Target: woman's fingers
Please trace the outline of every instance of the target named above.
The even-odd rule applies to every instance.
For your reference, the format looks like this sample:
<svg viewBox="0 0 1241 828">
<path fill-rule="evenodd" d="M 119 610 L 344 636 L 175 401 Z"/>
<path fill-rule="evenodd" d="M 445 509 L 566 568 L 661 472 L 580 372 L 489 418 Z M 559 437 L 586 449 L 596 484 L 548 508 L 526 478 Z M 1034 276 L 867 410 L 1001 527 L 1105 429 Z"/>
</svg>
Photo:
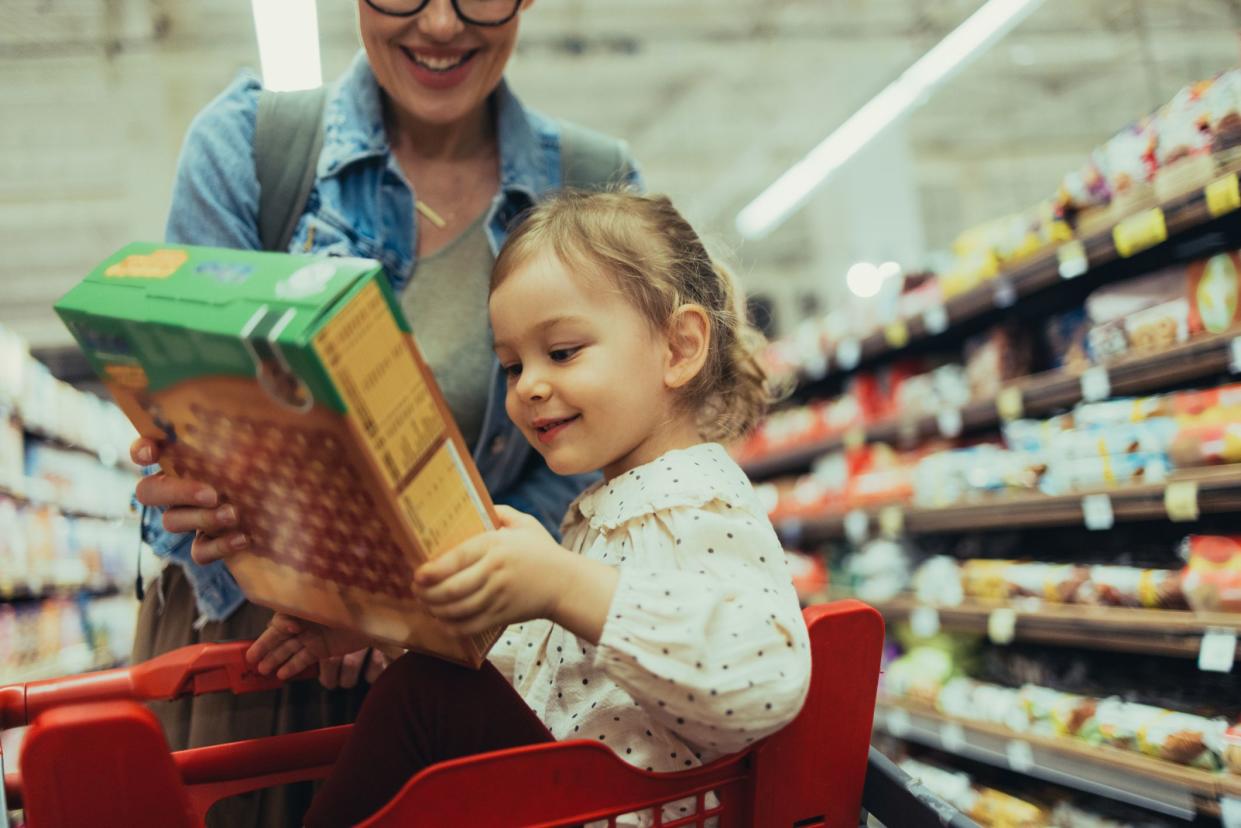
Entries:
<svg viewBox="0 0 1241 828">
<path fill-rule="evenodd" d="M 281 677 L 285 677 L 283 667 L 296 655 L 306 650 L 302 641 L 298 638 L 286 638 L 275 645 L 259 662 L 256 668 L 260 674 L 269 675 L 278 670 Z M 308 666 L 318 660 L 312 657 L 303 667 Z"/>
<path fill-rule="evenodd" d="M 231 504 L 224 504 L 212 509 L 183 507 L 168 508 L 163 515 L 162 522 L 165 529 L 170 532 L 183 532 L 198 531 L 210 534 L 216 534 L 237 527 L 240 520 L 236 507 Z"/>
<path fill-rule="evenodd" d="M 365 679 L 370 684 L 374 683 L 390 663 L 387 655 L 380 649 L 376 647 L 372 649 L 371 657 L 367 667 Z"/>
<path fill-rule="evenodd" d="M 197 535 L 191 547 L 191 558 L 200 565 L 205 565 L 228 557 L 249 548 L 249 538 L 243 533 L 235 532 L 217 537 L 211 537 L 201 534 Z"/>
<path fill-rule="evenodd" d="M 278 627 L 273 621 L 259 636 L 246 651 L 246 659 L 251 664 L 257 664 L 281 644 L 289 639 L 291 634 L 287 631 Z"/>
<path fill-rule="evenodd" d="M 331 657 L 320 660 L 319 665 L 320 671 L 319 680 L 322 686 L 328 689 L 334 689 L 341 685 L 342 671 L 342 657 Z"/>
<path fill-rule="evenodd" d="M 160 447 L 157 442 L 148 438 L 139 437 L 130 445 L 130 455 L 132 463 L 142 466 L 149 465 L 157 462 L 160 452 Z"/>
<path fill-rule="evenodd" d="M 282 680 L 293 679 L 308 669 L 314 666 L 318 660 L 307 648 L 296 653 L 281 666 L 277 672 L 277 677 Z"/>
<path fill-rule="evenodd" d="M 145 477 L 137 484 L 135 493 L 139 502 L 147 506 L 156 507 L 175 507 L 180 506 L 204 508 L 213 508 L 219 505 L 218 493 L 210 486 L 199 481 L 172 477 L 159 472 Z"/>
<path fill-rule="evenodd" d="M 341 664 L 339 674 L 339 688 L 348 689 L 356 686 L 361 675 L 363 666 L 367 659 L 368 648 L 344 655 L 341 659 Z"/>
</svg>

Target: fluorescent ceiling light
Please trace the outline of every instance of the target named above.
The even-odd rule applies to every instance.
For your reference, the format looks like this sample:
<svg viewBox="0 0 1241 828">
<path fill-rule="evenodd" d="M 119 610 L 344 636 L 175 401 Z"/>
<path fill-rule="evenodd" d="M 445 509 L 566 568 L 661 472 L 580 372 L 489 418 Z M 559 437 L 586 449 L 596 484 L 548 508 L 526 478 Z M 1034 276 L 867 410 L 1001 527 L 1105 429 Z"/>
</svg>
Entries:
<svg viewBox="0 0 1241 828">
<path fill-rule="evenodd" d="M 252 9 L 259 49 L 264 88 L 276 91 L 290 91 L 316 88 L 322 85 L 316 1 L 312 0 L 252 0 Z"/>
<path fill-rule="evenodd" d="M 736 228 L 744 238 L 761 238 L 785 221 L 835 172 L 884 129 L 919 103 L 936 86 L 946 81 L 1022 21 L 1040 4 L 1042 0 L 989 0 L 972 15 L 883 90 L 868 102 L 800 161 L 786 172 L 741 211 L 736 218 Z"/>
</svg>

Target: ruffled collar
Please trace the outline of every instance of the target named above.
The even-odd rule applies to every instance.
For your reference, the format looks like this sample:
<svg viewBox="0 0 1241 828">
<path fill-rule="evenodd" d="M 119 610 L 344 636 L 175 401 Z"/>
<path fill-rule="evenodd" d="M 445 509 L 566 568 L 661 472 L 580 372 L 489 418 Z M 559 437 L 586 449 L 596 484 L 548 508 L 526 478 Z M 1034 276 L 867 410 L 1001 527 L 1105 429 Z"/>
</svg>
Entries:
<svg viewBox="0 0 1241 828">
<path fill-rule="evenodd" d="M 565 533 L 582 520 L 587 520 L 594 529 L 608 531 L 634 519 L 667 509 L 681 507 L 701 507 L 713 502 L 720 502 L 727 508 L 738 508 L 763 514 L 748 478 L 719 443 L 701 443 L 688 448 L 669 451 L 654 460 L 607 481 L 600 481 L 583 492 L 569 507 L 562 528 Z"/>
</svg>

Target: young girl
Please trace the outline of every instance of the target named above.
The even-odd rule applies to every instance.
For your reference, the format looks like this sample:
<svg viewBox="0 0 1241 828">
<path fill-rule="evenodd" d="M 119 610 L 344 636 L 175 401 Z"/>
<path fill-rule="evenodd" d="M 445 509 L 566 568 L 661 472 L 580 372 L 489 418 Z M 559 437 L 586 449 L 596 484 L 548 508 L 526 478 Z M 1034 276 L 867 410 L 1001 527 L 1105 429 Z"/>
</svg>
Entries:
<svg viewBox="0 0 1241 828">
<path fill-rule="evenodd" d="M 473 671 L 417 654 L 404 655 L 378 679 L 361 710 L 354 733 L 306 818 L 309 826 L 351 824 L 377 811 L 419 770 L 437 761 L 516 745 L 575 738 L 598 739 L 634 766 L 657 773 L 684 770 L 739 750 L 788 723 L 801 708 L 810 678 L 808 638 L 777 538 L 745 475 L 720 444 L 752 427 L 767 402 L 765 378 L 753 355 L 758 335 L 748 327 L 730 277 L 712 262 L 698 236 L 666 198 L 609 193 L 561 195 L 535 209 L 503 247 L 493 272 L 489 306 L 497 354 L 508 375 L 506 412 L 554 472 L 567 475 L 601 469 L 605 478 L 573 501 L 563 523 L 563 547 L 533 518 L 501 506 L 502 528 L 470 540 L 417 570 L 415 589 L 439 619 L 467 634 L 510 623 L 482 671 Z M 249 654 L 262 672 L 290 676 L 329 654 L 357 649 L 361 641 L 279 615 Z"/>
</svg>

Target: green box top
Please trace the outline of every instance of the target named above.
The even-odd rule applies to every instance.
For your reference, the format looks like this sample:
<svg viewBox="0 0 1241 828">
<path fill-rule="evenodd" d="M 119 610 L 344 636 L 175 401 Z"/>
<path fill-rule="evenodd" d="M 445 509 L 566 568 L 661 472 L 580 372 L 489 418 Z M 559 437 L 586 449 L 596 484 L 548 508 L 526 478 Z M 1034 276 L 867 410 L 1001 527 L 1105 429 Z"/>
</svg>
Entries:
<svg viewBox="0 0 1241 828">
<path fill-rule="evenodd" d="M 325 257 L 139 242 L 127 245 L 106 259 L 54 306 L 58 313 L 79 313 L 141 323 L 157 323 L 200 332 L 235 337 L 241 334 L 258 309 L 265 305 L 271 310 L 295 309 L 278 335 L 279 341 L 292 345 L 303 344 L 314 332 L 320 320 L 344 294 L 365 278 L 382 273 L 379 263 L 370 259 Z"/>
</svg>

